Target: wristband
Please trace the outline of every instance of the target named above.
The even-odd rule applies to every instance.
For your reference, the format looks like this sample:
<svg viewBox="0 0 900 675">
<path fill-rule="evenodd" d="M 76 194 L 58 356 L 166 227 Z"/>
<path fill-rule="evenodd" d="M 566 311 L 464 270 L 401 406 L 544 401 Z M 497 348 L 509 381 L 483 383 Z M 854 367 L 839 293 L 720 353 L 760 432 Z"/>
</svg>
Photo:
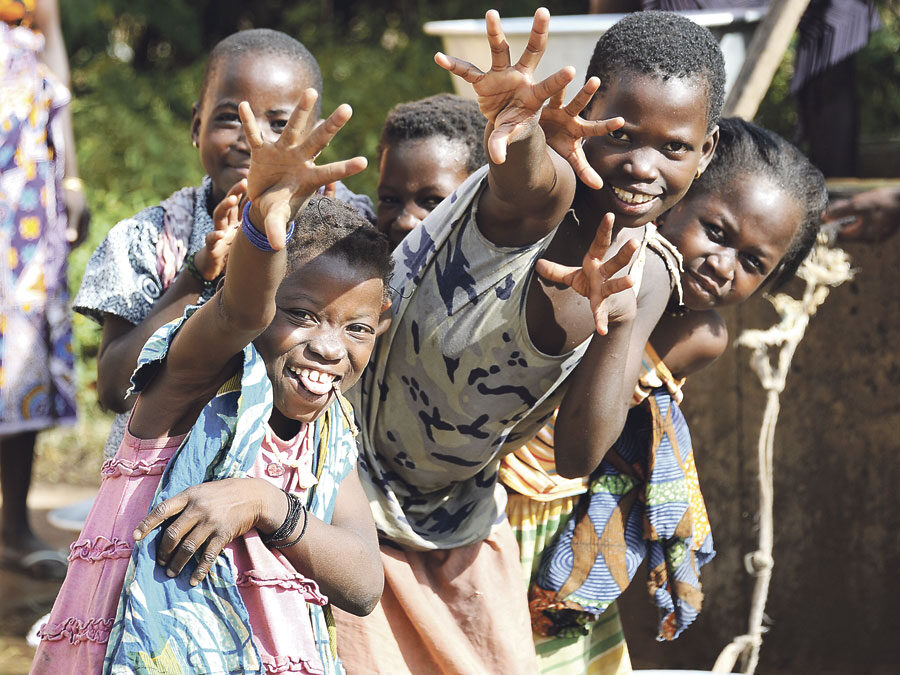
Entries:
<svg viewBox="0 0 900 675">
<path fill-rule="evenodd" d="M 182 270 L 185 270 L 203 286 L 204 291 L 214 290 L 223 275 L 221 274 L 212 280 L 209 280 L 204 277 L 197 267 L 195 261 L 195 253 L 191 253 L 185 258 Z"/>
<path fill-rule="evenodd" d="M 291 541 L 281 544 L 270 544 L 271 548 L 278 549 L 283 549 L 291 547 L 298 543 L 301 540 L 305 533 L 307 528 L 309 514 L 307 508 L 301 504 L 304 521 L 299 534 Z"/>
<path fill-rule="evenodd" d="M 267 252 L 273 252 L 274 250 L 271 246 L 266 235 L 255 227 L 250 220 L 249 213 L 252 202 L 248 200 L 242 212 L 242 231 L 250 243 L 259 250 Z M 285 238 L 285 243 L 287 243 L 293 235 L 295 227 L 292 221 L 290 227 L 286 233 Z"/>
</svg>

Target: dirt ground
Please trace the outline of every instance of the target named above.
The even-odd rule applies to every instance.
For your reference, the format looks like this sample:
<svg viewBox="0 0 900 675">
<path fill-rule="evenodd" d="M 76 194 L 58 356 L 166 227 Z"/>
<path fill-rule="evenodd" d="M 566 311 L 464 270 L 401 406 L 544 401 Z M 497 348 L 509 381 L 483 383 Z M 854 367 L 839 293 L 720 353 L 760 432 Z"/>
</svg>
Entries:
<svg viewBox="0 0 900 675">
<path fill-rule="evenodd" d="M 0 672 L 4 675 L 26 675 L 35 651 L 26 644 L 25 636 L 33 623 L 49 611 L 62 582 L 36 580 L 22 574 L 0 567 Z M 56 529 L 47 522 L 46 514 L 52 509 L 92 497 L 96 493 L 94 488 L 61 484 L 35 483 L 29 494 L 32 524 L 37 533 L 57 549 L 68 554 L 68 547 L 77 534 Z"/>
</svg>

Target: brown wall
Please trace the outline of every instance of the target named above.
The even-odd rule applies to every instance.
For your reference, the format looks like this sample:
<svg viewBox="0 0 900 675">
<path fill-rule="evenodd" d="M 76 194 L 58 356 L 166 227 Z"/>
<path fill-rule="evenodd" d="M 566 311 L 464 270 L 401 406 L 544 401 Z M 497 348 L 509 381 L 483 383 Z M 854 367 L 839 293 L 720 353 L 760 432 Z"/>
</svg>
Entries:
<svg viewBox="0 0 900 675">
<path fill-rule="evenodd" d="M 848 247 L 858 278 L 833 291 L 812 322 L 795 356 L 785 393 L 775 443 L 775 565 L 767 610 L 772 626 L 764 640 L 758 674 L 900 674 L 900 371 L 900 235 L 881 245 Z M 746 629 L 752 580 L 743 569 L 743 555 L 756 547 L 755 519 L 758 511 L 756 446 L 765 398 L 758 380 L 749 366 L 747 349 L 731 349 L 714 365 L 688 381 L 684 411 L 691 427 L 699 472 L 719 555 L 703 570 L 705 605 L 699 620 L 674 643 L 658 644 L 654 641 L 655 610 L 646 598 L 643 569 L 620 604 L 634 667 L 710 668 L 722 647 Z M 747 327 L 765 328 L 777 318 L 768 303 L 758 299 L 726 314 L 733 339 Z"/>
</svg>

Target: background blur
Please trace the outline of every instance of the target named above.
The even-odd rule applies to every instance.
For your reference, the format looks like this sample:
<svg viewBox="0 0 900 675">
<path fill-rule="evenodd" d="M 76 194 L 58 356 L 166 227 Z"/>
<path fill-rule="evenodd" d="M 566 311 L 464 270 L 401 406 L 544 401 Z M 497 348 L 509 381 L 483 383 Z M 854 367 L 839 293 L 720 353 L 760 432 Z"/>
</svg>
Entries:
<svg viewBox="0 0 900 675">
<path fill-rule="evenodd" d="M 91 238 L 71 256 L 70 289 L 77 290 L 87 258 L 112 225 L 186 185 L 198 183 L 203 173 L 189 137 L 191 107 L 197 96 L 206 53 L 221 38 L 239 29 L 270 26 L 299 38 L 319 60 L 325 80 L 323 112 L 345 101 L 354 107 L 354 118 L 326 152 L 326 158 L 362 154 L 370 159 L 370 169 L 347 181 L 352 190 L 374 196 L 377 170 L 373 157 L 385 113 L 395 104 L 451 89 L 449 75 L 432 63 L 433 52 L 441 48 L 439 39 L 422 34 L 421 25 L 428 20 L 482 17 L 487 8 L 496 7 L 506 17 L 532 15 L 536 3 L 517 1 L 482 4 L 457 0 L 432 3 L 421 0 L 387 0 L 376 4 L 350 0 L 240 2 L 236 0 L 60 0 L 63 28 L 71 66 L 74 120 L 80 168 L 93 214 Z M 81 422 L 75 427 L 40 434 L 36 482 L 96 486 L 109 416 L 97 406 L 95 391 L 96 355 L 100 332 L 95 324 L 76 314 L 75 325 L 79 363 Z M 878 0 L 884 27 L 857 56 L 857 86 L 861 102 L 860 153 L 893 146 L 895 168 L 900 146 L 900 5 L 894 0 Z M 642 665 L 642 649 L 652 650 L 657 664 L 678 653 L 681 667 L 706 667 L 733 633 L 745 630 L 745 578 L 724 578 L 722 573 L 741 575 L 739 559 L 753 544 L 745 540 L 710 566 L 712 606 L 728 602 L 733 618 L 711 635 L 703 626 L 705 614 L 686 636 L 686 646 L 667 653 L 638 640 L 631 649 L 636 665 Z M 787 89 L 793 61 L 789 50 L 756 120 L 795 141 L 796 111 Z M 751 529 L 755 489 L 748 472 L 706 493 L 714 528 L 718 509 L 730 510 Z M 587 13 L 588 2 L 546 2 L 552 14 Z M 702 478 L 704 449 L 724 439 L 701 427 L 696 449 Z M 797 646 L 781 643 L 778 650 L 766 642 L 762 653 L 791 669 L 787 653 Z M 735 377 L 736 360 L 746 361 L 745 353 L 724 359 L 710 377 Z M 897 274 L 890 278 L 867 277 L 876 297 L 884 282 L 896 298 Z M 900 337 L 896 306 L 890 326 L 880 332 L 886 345 Z M 744 433 L 726 416 L 718 415 L 724 436 Z M 745 445 L 751 458 L 757 419 L 747 421 Z M 688 392 L 687 419 L 710 412 L 692 406 Z M 734 499 L 733 481 L 743 483 L 741 504 Z M 738 386 L 730 407 L 745 405 Z M 809 357 L 809 369 L 823 356 L 818 352 Z M 884 265 L 896 268 L 895 257 L 886 256 Z M 714 397 L 705 399 L 711 406 L 722 402 Z M 855 311 L 843 318 L 853 323 Z M 788 499 L 784 490 L 775 499 Z"/>
</svg>

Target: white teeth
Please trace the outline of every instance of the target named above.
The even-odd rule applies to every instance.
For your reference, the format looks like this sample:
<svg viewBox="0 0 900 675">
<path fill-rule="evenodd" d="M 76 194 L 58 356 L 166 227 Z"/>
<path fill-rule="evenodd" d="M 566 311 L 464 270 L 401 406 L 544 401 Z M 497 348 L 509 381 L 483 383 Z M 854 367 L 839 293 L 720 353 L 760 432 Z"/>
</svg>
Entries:
<svg viewBox="0 0 900 675">
<path fill-rule="evenodd" d="M 316 395 L 323 395 L 329 393 L 333 387 L 334 375 L 320 371 L 306 368 L 298 369 L 294 367 L 288 366 L 290 371 L 297 375 L 304 387 Z"/>
<path fill-rule="evenodd" d="M 612 188 L 617 197 L 624 202 L 631 204 L 642 204 L 651 201 L 655 196 L 627 191 L 613 186 Z"/>
</svg>

